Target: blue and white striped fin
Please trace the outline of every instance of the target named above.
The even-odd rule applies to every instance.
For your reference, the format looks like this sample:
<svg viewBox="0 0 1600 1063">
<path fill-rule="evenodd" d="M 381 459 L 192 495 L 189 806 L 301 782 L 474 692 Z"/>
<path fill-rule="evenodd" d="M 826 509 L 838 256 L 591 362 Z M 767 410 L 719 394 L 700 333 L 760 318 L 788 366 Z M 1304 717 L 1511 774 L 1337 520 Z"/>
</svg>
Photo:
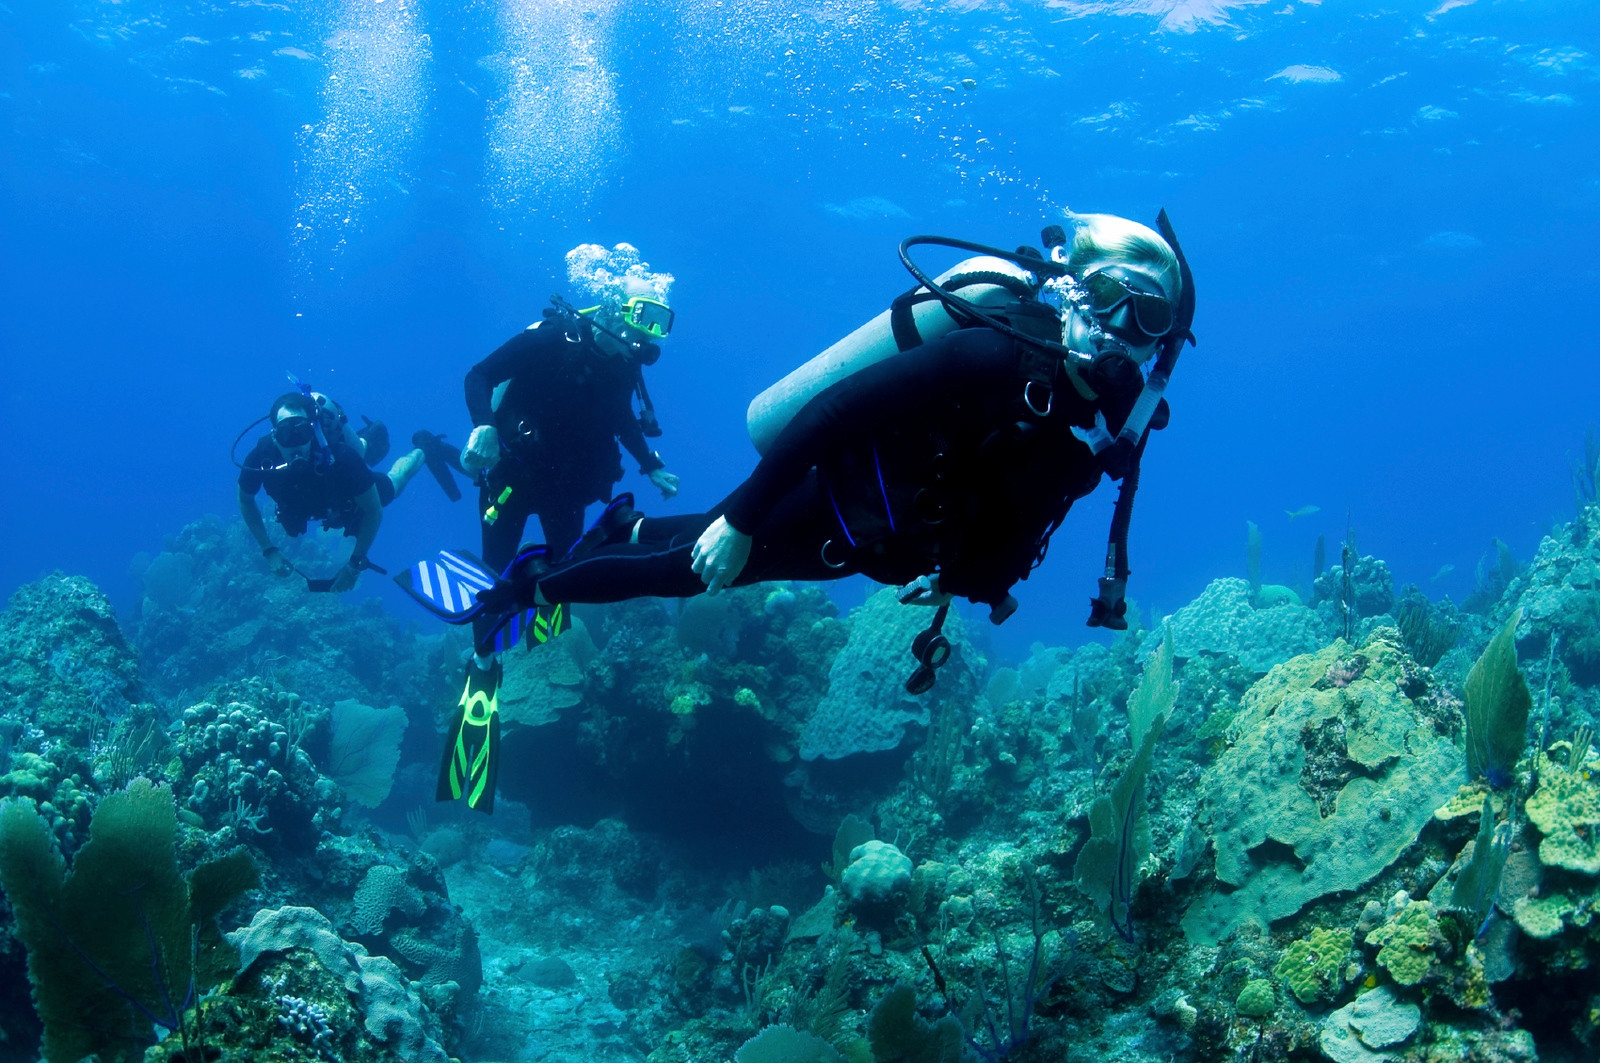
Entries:
<svg viewBox="0 0 1600 1063">
<path fill-rule="evenodd" d="M 464 623 L 473 618 L 478 610 L 477 595 L 495 586 L 496 578 L 473 554 L 463 551 L 442 550 L 434 557 L 417 563 L 395 577 L 396 583 L 420 604 L 449 623 Z"/>
</svg>

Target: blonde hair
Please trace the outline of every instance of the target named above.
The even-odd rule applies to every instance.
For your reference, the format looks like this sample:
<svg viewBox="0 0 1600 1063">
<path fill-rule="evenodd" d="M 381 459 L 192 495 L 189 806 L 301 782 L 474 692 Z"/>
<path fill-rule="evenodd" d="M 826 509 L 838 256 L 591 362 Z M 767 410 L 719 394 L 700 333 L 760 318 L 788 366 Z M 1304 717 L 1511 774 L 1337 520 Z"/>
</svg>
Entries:
<svg viewBox="0 0 1600 1063">
<path fill-rule="evenodd" d="M 1169 245 L 1157 232 L 1142 224 L 1111 214 L 1070 214 L 1069 218 L 1076 226 L 1072 239 L 1067 264 L 1069 271 L 1078 278 L 1091 268 L 1115 263 L 1137 268 L 1151 275 L 1175 304 L 1181 296 L 1181 273 L 1176 256 Z"/>
</svg>

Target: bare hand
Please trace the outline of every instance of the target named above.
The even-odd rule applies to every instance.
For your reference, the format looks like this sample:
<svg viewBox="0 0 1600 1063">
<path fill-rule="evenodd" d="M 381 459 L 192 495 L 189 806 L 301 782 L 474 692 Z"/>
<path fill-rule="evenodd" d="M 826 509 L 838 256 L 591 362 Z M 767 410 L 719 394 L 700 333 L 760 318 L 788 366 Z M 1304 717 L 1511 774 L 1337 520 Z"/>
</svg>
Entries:
<svg viewBox="0 0 1600 1063">
<path fill-rule="evenodd" d="M 700 536 L 692 551 L 692 569 L 706 585 L 708 594 L 715 594 L 738 577 L 749 558 L 753 538 L 733 528 L 724 518 L 719 517 Z"/>
<path fill-rule="evenodd" d="M 654 470 L 647 474 L 647 478 L 661 493 L 663 499 L 671 499 L 679 492 L 679 477 L 663 469 Z"/>
<path fill-rule="evenodd" d="M 347 564 L 340 568 L 333 578 L 330 590 L 335 593 L 344 593 L 354 588 L 360 575 L 360 569 Z"/>
<path fill-rule="evenodd" d="M 277 547 L 269 547 L 263 554 L 272 571 L 277 577 L 286 577 L 292 575 L 294 571 L 293 565 Z"/>
<path fill-rule="evenodd" d="M 943 606 L 951 601 L 954 596 L 942 592 L 939 587 L 939 577 L 936 573 L 919 577 L 902 587 L 896 594 L 900 604 L 933 607 Z"/>
</svg>

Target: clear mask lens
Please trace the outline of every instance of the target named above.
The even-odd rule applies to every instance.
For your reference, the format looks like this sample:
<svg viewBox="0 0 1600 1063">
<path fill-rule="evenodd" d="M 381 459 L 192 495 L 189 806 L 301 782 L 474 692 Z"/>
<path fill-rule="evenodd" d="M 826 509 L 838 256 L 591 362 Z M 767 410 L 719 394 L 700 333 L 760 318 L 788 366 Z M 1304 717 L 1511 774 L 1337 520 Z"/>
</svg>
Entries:
<svg viewBox="0 0 1600 1063">
<path fill-rule="evenodd" d="M 664 338 L 670 333 L 675 316 L 670 307 L 660 301 L 646 297 L 638 296 L 629 299 L 624 305 L 623 312 L 624 320 L 632 327 L 656 339 Z"/>
<path fill-rule="evenodd" d="M 1126 304 L 1131 306 L 1133 320 L 1140 332 L 1154 339 L 1168 334 L 1174 326 L 1174 313 L 1172 305 L 1163 294 L 1144 290 L 1128 280 L 1106 270 L 1090 273 L 1081 282 L 1089 297 L 1090 308 L 1097 315 L 1104 317 L 1110 315 Z"/>
</svg>

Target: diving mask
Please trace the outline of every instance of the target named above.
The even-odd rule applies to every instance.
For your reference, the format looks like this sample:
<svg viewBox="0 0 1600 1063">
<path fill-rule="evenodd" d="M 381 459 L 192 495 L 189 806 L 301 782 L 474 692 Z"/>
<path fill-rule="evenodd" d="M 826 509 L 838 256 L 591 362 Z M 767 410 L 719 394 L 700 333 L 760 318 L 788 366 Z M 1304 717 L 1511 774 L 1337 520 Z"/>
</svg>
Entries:
<svg viewBox="0 0 1600 1063">
<path fill-rule="evenodd" d="M 277 422 L 272 429 L 273 438 L 280 447 L 287 449 L 303 447 L 311 443 L 315 437 L 315 427 L 308 418 L 301 416 L 291 416 Z"/>
<path fill-rule="evenodd" d="M 1169 334 L 1175 324 L 1174 307 L 1163 292 L 1147 290 L 1142 284 L 1155 284 L 1149 278 L 1134 271 L 1126 271 L 1117 266 L 1110 266 L 1085 275 L 1080 283 L 1087 294 L 1089 308 L 1097 317 L 1106 318 L 1125 305 L 1130 305 L 1133 321 L 1139 331 L 1153 340 Z"/>
<path fill-rule="evenodd" d="M 672 309 L 665 302 L 646 296 L 632 296 L 620 307 L 620 315 L 623 321 L 633 328 L 655 339 L 661 339 L 670 334 L 675 315 Z"/>
</svg>

